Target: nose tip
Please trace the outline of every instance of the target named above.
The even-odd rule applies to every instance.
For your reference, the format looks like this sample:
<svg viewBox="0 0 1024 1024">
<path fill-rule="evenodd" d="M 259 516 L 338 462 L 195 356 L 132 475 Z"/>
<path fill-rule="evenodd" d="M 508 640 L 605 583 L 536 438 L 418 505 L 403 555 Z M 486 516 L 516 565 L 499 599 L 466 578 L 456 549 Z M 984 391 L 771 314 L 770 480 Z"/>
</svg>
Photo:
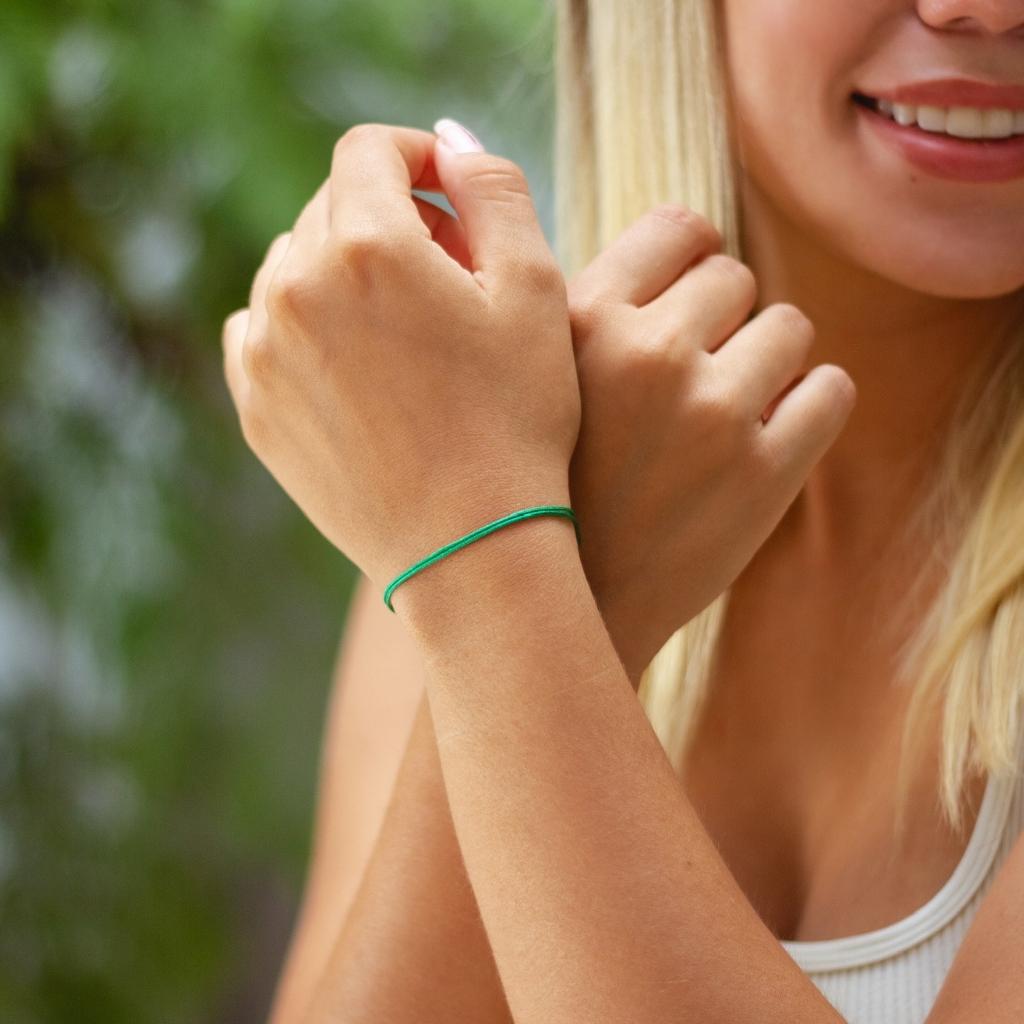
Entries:
<svg viewBox="0 0 1024 1024">
<path fill-rule="evenodd" d="M 919 17 L 928 25 L 942 30 L 1003 35 L 1024 36 L 1024 0 L 919 0 L 917 5 Z"/>
</svg>

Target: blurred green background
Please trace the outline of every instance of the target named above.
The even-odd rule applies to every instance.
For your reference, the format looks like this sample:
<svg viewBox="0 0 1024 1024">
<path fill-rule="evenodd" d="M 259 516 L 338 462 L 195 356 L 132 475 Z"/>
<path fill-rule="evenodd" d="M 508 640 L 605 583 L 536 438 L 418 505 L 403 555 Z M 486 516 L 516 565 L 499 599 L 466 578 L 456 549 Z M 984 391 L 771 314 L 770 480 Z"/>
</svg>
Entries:
<svg viewBox="0 0 1024 1024">
<path fill-rule="evenodd" d="M 297 905 L 307 856 L 324 706 L 354 573 L 350 564 L 309 525 L 243 444 L 221 374 L 220 324 L 228 312 L 246 303 L 249 281 L 274 233 L 287 229 L 328 170 L 333 141 L 354 122 L 377 121 L 429 128 L 439 115 L 462 119 L 487 145 L 524 165 L 551 239 L 550 145 L 552 12 L 546 0 L 97 0 L 78 3 L 4 0 L 0 17 L 0 1021 L 22 1022 L 243 1022 L 264 1020 Z"/>
</svg>

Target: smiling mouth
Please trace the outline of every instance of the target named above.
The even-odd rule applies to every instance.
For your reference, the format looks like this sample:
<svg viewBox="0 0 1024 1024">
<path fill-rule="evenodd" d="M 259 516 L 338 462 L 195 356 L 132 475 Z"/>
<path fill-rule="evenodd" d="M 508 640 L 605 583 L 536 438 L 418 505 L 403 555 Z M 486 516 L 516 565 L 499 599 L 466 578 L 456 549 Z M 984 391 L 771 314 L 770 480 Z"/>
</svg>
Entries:
<svg viewBox="0 0 1024 1024">
<path fill-rule="evenodd" d="M 851 97 L 854 103 L 871 110 L 903 127 L 915 128 L 925 132 L 970 141 L 994 142 L 1024 136 L 1024 109 L 996 108 L 980 108 L 965 106 L 943 107 L 939 106 L 895 103 L 854 92 Z"/>
</svg>

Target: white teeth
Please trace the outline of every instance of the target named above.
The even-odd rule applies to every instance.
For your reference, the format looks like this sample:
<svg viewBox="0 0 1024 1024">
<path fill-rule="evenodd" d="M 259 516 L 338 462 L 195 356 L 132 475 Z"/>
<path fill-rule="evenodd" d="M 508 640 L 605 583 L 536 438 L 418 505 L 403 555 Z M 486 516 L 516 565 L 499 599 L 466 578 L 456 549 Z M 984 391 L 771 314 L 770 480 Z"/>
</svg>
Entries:
<svg viewBox="0 0 1024 1024">
<path fill-rule="evenodd" d="M 893 118 L 900 124 L 905 126 L 916 122 L 916 108 L 905 104 L 894 104 L 893 109 Z"/>
<path fill-rule="evenodd" d="M 877 100 L 878 111 L 903 126 L 916 125 L 924 131 L 947 134 L 955 137 L 969 139 L 1003 138 L 1024 134 L 1024 110 L 996 109 L 985 109 L 957 106 L 947 108 L 930 105 L 916 105 L 896 103 L 886 100 Z"/>
<path fill-rule="evenodd" d="M 946 122 L 947 118 L 945 109 L 938 107 L 924 105 L 917 107 L 917 126 L 926 131 L 944 133 L 946 132 Z"/>
</svg>

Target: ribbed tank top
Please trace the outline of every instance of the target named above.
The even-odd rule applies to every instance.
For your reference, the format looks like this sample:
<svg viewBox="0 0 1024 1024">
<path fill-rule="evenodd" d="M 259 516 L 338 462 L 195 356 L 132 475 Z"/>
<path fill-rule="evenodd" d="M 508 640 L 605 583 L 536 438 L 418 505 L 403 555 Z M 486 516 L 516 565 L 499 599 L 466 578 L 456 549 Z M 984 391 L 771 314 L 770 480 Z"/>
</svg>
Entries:
<svg viewBox="0 0 1024 1024">
<path fill-rule="evenodd" d="M 780 943 L 849 1024 L 922 1024 L 930 1011 L 956 953 L 1000 867 L 1024 829 L 1024 731 L 1016 746 L 1018 771 L 1015 777 L 989 778 L 970 839 L 960 862 L 937 894 L 910 915 L 878 930 L 828 940 L 812 941 L 784 941 Z"/>
</svg>

